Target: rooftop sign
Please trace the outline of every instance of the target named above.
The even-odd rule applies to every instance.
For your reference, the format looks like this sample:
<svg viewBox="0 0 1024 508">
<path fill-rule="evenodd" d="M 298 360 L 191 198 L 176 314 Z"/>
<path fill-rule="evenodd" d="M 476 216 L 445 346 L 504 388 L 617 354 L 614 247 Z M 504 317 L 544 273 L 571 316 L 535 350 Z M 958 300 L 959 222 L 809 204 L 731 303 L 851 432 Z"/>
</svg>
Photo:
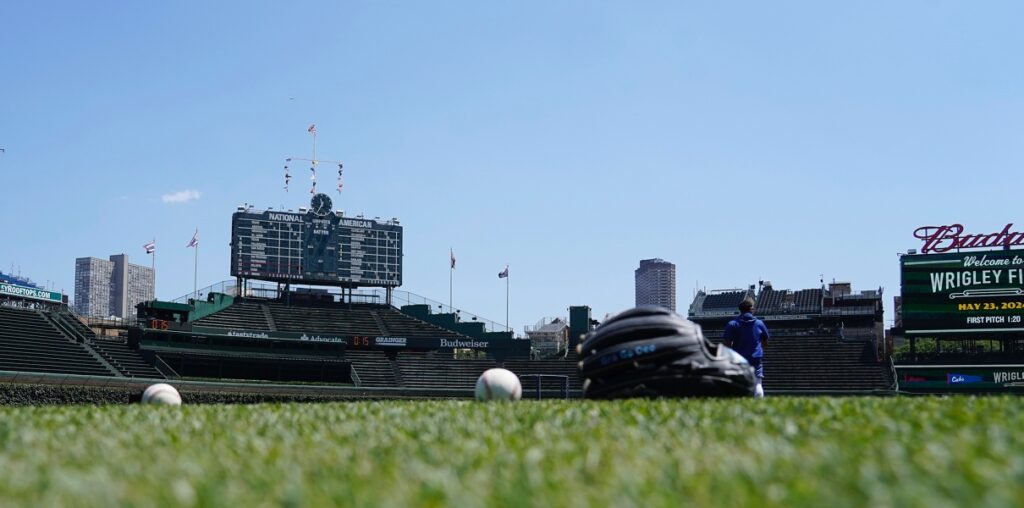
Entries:
<svg viewBox="0 0 1024 508">
<path fill-rule="evenodd" d="M 1010 232 L 1013 224 L 1009 223 L 1000 232 L 990 233 L 964 234 L 964 227 L 960 224 L 937 226 L 924 226 L 917 228 L 914 232 L 914 236 L 924 242 L 924 246 L 920 249 L 922 254 L 952 252 L 960 249 L 1004 247 L 1019 246 L 1024 245 L 1024 232 Z"/>
<path fill-rule="evenodd" d="M 4 295 L 40 300 L 57 303 L 62 303 L 62 297 L 61 293 L 40 289 L 5 283 L 0 283 L 0 295 Z"/>
</svg>

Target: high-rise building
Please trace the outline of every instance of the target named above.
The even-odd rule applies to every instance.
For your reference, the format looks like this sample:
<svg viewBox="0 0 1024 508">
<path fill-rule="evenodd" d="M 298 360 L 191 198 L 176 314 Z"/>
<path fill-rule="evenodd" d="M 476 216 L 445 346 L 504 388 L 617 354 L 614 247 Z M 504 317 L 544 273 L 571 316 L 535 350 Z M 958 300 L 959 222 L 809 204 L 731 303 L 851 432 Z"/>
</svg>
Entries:
<svg viewBox="0 0 1024 508">
<path fill-rule="evenodd" d="M 639 268 L 635 270 L 635 302 L 637 306 L 644 305 L 658 305 L 676 311 L 676 268 L 674 264 L 659 258 L 651 259 L 641 260 Z"/>
<path fill-rule="evenodd" d="M 80 314 L 88 316 L 105 317 L 113 316 L 125 318 L 135 316 L 135 306 L 139 303 L 153 299 L 155 294 L 154 272 L 152 268 L 129 263 L 127 254 L 111 255 L 108 261 L 92 257 L 76 258 L 74 309 Z"/>
</svg>

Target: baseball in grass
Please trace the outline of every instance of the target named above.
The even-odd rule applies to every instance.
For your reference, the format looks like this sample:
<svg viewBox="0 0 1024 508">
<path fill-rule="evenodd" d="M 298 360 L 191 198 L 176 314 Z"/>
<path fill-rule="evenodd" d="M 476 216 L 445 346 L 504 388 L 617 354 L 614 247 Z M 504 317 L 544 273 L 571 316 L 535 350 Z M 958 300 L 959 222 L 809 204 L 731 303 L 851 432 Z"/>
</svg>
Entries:
<svg viewBox="0 0 1024 508">
<path fill-rule="evenodd" d="M 522 388 L 519 378 L 512 372 L 508 370 L 500 368 L 492 368 L 481 374 L 477 381 L 475 389 L 475 396 L 477 401 L 488 401 L 492 400 L 505 401 L 512 401 L 519 400 L 522 395 Z"/>
<path fill-rule="evenodd" d="M 141 400 L 141 404 L 148 404 L 167 405 L 180 406 L 182 402 L 179 392 L 171 385 L 164 383 L 157 383 L 146 388 L 142 395 Z"/>
</svg>

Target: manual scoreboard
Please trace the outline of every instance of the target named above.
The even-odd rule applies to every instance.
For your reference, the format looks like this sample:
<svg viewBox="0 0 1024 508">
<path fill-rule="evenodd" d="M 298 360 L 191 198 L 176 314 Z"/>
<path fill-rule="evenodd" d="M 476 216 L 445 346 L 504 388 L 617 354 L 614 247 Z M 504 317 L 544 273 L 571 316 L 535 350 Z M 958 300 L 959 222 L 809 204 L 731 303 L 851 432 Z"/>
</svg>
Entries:
<svg viewBox="0 0 1024 508">
<path fill-rule="evenodd" d="M 283 282 L 314 283 L 355 287 L 363 286 L 390 287 L 400 286 L 402 282 L 402 227 L 395 221 L 385 221 L 346 217 L 330 211 L 330 202 L 325 195 L 319 194 L 313 197 L 313 210 L 299 212 L 238 210 L 232 217 L 231 276 Z"/>
</svg>

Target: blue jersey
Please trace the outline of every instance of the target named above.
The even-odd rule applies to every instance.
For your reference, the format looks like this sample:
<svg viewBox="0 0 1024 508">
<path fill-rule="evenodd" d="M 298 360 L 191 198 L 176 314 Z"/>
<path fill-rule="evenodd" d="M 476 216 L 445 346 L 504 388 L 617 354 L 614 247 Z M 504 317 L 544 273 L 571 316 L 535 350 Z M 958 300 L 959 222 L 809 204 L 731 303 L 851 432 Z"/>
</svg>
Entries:
<svg viewBox="0 0 1024 508">
<path fill-rule="evenodd" d="M 731 341 L 733 349 L 753 364 L 759 365 L 763 354 L 761 343 L 769 339 L 769 330 L 762 320 L 758 319 L 748 312 L 743 314 L 732 320 L 726 326 L 723 337 L 726 341 Z"/>
</svg>

